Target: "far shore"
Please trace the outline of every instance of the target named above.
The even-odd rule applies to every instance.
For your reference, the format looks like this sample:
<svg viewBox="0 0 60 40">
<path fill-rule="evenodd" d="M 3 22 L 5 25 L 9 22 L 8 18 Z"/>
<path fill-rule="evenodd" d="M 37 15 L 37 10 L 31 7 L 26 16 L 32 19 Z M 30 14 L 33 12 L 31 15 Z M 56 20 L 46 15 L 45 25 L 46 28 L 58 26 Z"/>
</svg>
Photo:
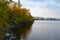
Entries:
<svg viewBox="0 0 60 40">
<path fill-rule="evenodd" d="M 60 20 L 56 19 L 58 20 L 47 20 L 46 21 L 55 21 L 60 21 Z M 35 20 L 39 20 L 44 21 L 45 21 L 46 20 L 44 20 L 39 19 L 35 19 Z"/>
</svg>

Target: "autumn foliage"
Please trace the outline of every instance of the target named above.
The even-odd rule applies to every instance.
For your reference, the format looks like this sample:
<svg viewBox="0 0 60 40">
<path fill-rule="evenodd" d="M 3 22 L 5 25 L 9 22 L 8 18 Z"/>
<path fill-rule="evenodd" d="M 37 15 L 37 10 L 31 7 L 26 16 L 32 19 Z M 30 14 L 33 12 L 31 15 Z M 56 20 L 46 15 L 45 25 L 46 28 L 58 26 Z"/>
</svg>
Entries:
<svg viewBox="0 0 60 40">
<path fill-rule="evenodd" d="M 6 1 L 3 0 L 1 1 L 0 2 L 0 40 L 3 40 L 1 39 L 5 36 L 2 34 L 4 34 L 7 29 L 8 31 L 8 29 L 13 27 L 13 25 L 17 24 L 21 24 L 23 22 L 33 22 L 34 19 L 33 18 L 30 13 L 28 9 L 19 7 L 20 6 L 16 6 L 19 4 L 14 4 L 14 6 L 12 8 L 9 6 L 10 2 L 5 0 Z"/>
</svg>

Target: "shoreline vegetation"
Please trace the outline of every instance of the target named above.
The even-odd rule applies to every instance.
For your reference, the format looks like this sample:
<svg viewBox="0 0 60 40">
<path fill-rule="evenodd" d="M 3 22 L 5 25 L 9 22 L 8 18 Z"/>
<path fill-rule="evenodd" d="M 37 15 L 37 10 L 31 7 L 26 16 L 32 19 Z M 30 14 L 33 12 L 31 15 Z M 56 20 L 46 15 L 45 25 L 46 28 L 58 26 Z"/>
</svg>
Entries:
<svg viewBox="0 0 60 40">
<path fill-rule="evenodd" d="M 9 28 L 14 28 L 12 27 L 18 25 L 16 24 L 21 24 L 21 23 L 25 24 L 30 22 L 31 23 L 35 22 L 34 21 L 34 19 L 30 13 L 28 9 L 24 8 L 22 8 L 19 0 L 18 1 L 18 3 L 15 2 L 11 0 L 7 1 L 9 0 L 0 0 L 0 40 L 2 40 L 5 35 L 4 35 L 6 30 L 11 29 Z"/>
</svg>

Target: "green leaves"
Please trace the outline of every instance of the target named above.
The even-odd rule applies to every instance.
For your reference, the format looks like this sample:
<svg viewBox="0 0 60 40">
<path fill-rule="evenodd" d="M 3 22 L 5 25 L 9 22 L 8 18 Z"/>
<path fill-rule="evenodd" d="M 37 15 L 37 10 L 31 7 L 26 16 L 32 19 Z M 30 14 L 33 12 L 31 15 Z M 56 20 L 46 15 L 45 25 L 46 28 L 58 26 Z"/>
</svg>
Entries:
<svg viewBox="0 0 60 40">
<path fill-rule="evenodd" d="M 19 4 L 14 4 L 13 8 L 10 7 L 8 2 L 5 0 L 1 0 L 0 3 L 0 40 L 1 40 L 1 37 L 2 39 L 4 35 L 4 31 L 5 31 L 13 27 L 13 25 L 17 24 L 21 24 L 21 22 L 33 22 L 34 19 L 33 18 L 30 14 L 29 10 L 25 8 L 21 8 L 17 6 Z"/>
<path fill-rule="evenodd" d="M 3 18 L 3 17 L 0 13 L 0 22 Z"/>
</svg>

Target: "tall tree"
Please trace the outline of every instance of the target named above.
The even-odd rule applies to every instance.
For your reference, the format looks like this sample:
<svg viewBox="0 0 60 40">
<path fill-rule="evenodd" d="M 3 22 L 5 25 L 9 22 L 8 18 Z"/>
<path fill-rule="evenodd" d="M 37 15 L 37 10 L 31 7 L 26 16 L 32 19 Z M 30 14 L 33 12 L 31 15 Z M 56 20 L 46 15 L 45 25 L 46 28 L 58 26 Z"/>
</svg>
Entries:
<svg viewBox="0 0 60 40">
<path fill-rule="evenodd" d="M 12 2 L 12 0 L 9 1 Z"/>
<path fill-rule="evenodd" d="M 22 4 L 21 6 L 20 0 L 18 0 L 18 7 L 21 8 Z"/>
</svg>

